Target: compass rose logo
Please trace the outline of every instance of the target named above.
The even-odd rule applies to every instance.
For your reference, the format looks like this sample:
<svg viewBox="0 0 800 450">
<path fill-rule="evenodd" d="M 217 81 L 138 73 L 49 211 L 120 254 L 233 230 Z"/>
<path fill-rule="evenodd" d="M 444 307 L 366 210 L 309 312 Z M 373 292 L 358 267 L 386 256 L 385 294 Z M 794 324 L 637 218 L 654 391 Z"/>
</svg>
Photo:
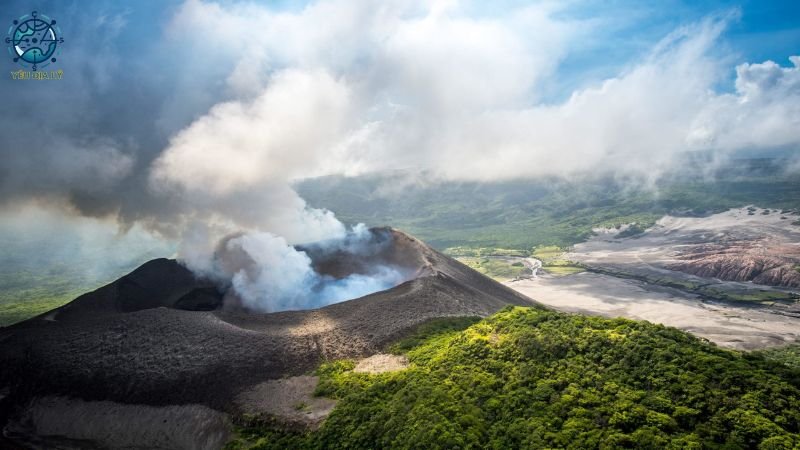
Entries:
<svg viewBox="0 0 800 450">
<path fill-rule="evenodd" d="M 8 50 L 14 61 L 35 71 L 57 61 L 58 46 L 65 41 L 61 36 L 61 30 L 57 25 L 56 21 L 43 14 L 34 11 L 13 21 L 5 41 L 8 46 Z"/>
</svg>

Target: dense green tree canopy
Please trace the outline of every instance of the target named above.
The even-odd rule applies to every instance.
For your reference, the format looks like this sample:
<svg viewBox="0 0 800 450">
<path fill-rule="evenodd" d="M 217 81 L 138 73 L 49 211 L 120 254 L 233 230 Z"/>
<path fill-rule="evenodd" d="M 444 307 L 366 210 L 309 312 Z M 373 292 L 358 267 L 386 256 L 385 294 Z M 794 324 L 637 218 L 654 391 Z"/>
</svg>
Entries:
<svg viewBox="0 0 800 450">
<path fill-rule="evenodd" d="M 679 330 L 643 322 L 620 319 L 612 320 L 517 307 L 506 309 L 483 321 L 431 324 L 416 335 L 396 345 L 392 350 L 407 353 L 412 363 L 408 370 L 374 375 L 352 372 L 353 362 L 341 361 L 321 366 L 319 394 L 341 399 L 331 415 L 318 432 L 302 433 L 257 428 L 244 429 L 242 436 L 258 448 L 560 448 L 737 448 L 790 449 L 800 445 L 800 392 L 797 371 L 758 356 L 723 350 Z"/>
</svg>

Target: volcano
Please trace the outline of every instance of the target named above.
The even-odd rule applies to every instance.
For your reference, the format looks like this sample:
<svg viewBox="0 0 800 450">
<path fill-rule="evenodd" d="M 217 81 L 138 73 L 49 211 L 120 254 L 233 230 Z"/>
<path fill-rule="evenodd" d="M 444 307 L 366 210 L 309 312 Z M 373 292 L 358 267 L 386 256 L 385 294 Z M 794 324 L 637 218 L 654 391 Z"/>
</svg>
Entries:
<svg viewBox="0 0 800 450">
<path fill-rule="evenodd" d="M 410 279 L 390 289 L 317 309 L 263 313 L 225 307 L 225 295 L 210 280 L 200 279 L 174 259 L 154 259 L 119 279 L 48 313 L 0 330 L 0 416 L 6 438 L 34 442 L 44 436 L 62 436 L 59 446 L 92 441 L 115 423 L 125 423 L 124 428 L 113 432 L 120 445 L 213 448 L 224 442 L 227 417 L 243 412 L 237 398 L 265 382 L 308 374 L 323 361 L 375 355 L 422 324 L 438 318 L 476 316 L 485 317 L 508 305 L 537 306 L 535 302 L 442 254 L 406 233 L 390 228 L 373 228 L 368 231 L 387 244 L 371 255 L 355 257 L 347 252 L 316 252 L 314 245 L 304 248 L 318 272 L 334 277 L 343 277 L 381 263 L 404 268 Z M 80 417 L 84 428 L 78 431 L 68 417 Z M 260 401 L 269 405 L 270 397 Z"/>
</svg>

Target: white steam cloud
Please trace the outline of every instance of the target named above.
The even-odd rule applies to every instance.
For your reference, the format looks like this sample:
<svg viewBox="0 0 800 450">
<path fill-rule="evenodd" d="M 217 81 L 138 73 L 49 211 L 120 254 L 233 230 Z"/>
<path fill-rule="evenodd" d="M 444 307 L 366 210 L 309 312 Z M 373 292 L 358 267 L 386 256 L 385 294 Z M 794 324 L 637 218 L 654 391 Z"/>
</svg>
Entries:
<svg viewBox="0 0 800 450">
<path fill-rule="evenodd" d="M 720 54 L 719 37 L 736 13 L 676 29 L 636 63 L 625 68 L 616 76 L 575 91 L 563 103 L 545 104 L 537 101 L 573 41 L 586 36 L 586 26 L 558 18 L 554 4 L 540 4 L 517 9 L 506 15 L 474 18 L 458 3 L 355 2 L 319 1 L 297 12 L 274 12 L 268 8 L 247 3 L 224 8 L 211 2 L 188 1 L 174 18 L 173 29 L 220 29 L 219 42 L 230 42 L 243 28 L 264 30 L 248 39 L 240 60 L 255 63 L 261 76 L 236 69 L 228 80 L 231 91 L 241 93 L 240 98 L 218 105 L 174 138 L 154 168 L 154 179 L 210 195 L 222 196 L 259 186 L 266 179 L 290 180 L 325 174 L 349 174 L 417 167 L 448 179 L 491 180 L 600 171 L 644 173 L 654 177 L 671 165 L 678 154 L 694 151 L 726 153 L 739 150 L 758 151 L 800 145 L 800 58 L 791 56 L 788 69 L 770 61 L 737 66 L 734 92 L 720 91 L 718 87 L 733 71 L 730 55 Z M 245 90 L 240 75 L 247 78 Z"/>
<path fill-rule="evenodd" d="M 268 312 L 317 308 L 394 287 L 410 278 L 408 270 L 395 265 L 379 263 L 371 264 L 365 273 L 349 273 L 338 278 L 328 274 L 319 273 L 313 266 L 311 257 L 306 252 L 289 245 L 284 238 L 266 232 L 249 232 L 224 238 L 213 252 L 196 251 L 202 246 L 189 245 L 190 252 L 181 255 L 184 262 L 194 272 L 212 279 L 227 291 L 226 303 L 255 311 Z M 371 232 L 361 223 L 349 231 L 344 237 L 314 244 L 314 251 L 320 257 L 336 252 L 367 259 L 389 242 L 374 242 Z M 208 241 L 201 239 L 201 244 Z"/>
<path fill-rule="evenodd" d="M 378 2 L 334 0 L 315 2 L 299 11 L 278 11 L 252 3 L 227 4 L 190 0 L 181 7 L 168 27 L 170 35 L 181 39 L 198 29 L 215 30 L 215 39 L 185 41 L 187 56 L 239 52 L 225 83 L 231 99 L 218 104 L 174 136 L 150 169 L 150 187 L 159 194 L 173 196 L 184 234 L 183 255 L 192 269 L 214 275 L 231 285 L 246 306 L 266 311 L 325 304 L 391 284 L 396 278 L 391 271 L 330 280 L 314 271 L 308 256 L 291 245 L 329 239 L 345 239 L 345 227 L 328 211 L 311 209 L 289 186 L 298 179 L 327 174 L 354 174 L 415 167 L 436 178 L 463 180 L 493 180 L 604 171 L 658 177 L 680 154 L 693 151 L 713 152 L 718 159 L 736 150 L 758 151 L 800 145 L 800 57 L 790 57 L 793 67 L 782 67 L 772 61 L 737 66 L 734 92 L 723 92 L 717 88 L 732 71 L 729 55 L 719 53 L 720 34 L 736 14 L 713 18 L 675 30 L 638 61 L 615 76 L 577 90 L 562 103 L 546 104 L 539 100 L 574 41 L 587 38 L 591 25 L 559 18 L 559 8 L 551 3 L 534 4 L 498 15 L 474 17 L 458 2 Z M 210 252 L 221 237 L 244 233 L 226 238 L 216 254 Z M 260 30 L 243 39 L 242 30 Z"/>
</svg>

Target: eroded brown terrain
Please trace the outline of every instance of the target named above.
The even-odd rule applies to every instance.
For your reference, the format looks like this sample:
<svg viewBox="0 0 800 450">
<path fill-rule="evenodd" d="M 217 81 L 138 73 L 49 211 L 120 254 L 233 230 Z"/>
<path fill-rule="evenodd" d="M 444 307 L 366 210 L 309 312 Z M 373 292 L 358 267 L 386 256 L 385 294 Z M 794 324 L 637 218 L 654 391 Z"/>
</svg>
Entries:
<svg viewBox="0 0 800 450">
<path fill-rule="evenodd" d="M 751 282 L 764 285 L 788 287 L 800 287 L 800 246 L 767 238 L 753 240 L 731 240 L 723 239 L 718 242 L 694 246 L 676 255 L 677 262 L 665 265 L 667 269 L 680 271 L 701 277 L 714 278 L 727 281 Z"/>
<path fill-rule="evenodd" d="M 617 238 L 618 230 L 598 230 L 598 235 L 584 243 L 576 245 L 568 257 L 585 265 L 653 279 L 661 277 L 677 281 L 677 285 L 702 285 L 722 291 L 744 295 L 767 291 L 790 293 L 800 279 L 797 268 L 800 263 L 800 226 L 794 224 L 796 216 L 772 212 L 764 215 L 765 210 L 750 207 L 735 209 L 706 217 L 680 217 L 666 216 L 641 235 L 624 238 Z"/>
</svg>

